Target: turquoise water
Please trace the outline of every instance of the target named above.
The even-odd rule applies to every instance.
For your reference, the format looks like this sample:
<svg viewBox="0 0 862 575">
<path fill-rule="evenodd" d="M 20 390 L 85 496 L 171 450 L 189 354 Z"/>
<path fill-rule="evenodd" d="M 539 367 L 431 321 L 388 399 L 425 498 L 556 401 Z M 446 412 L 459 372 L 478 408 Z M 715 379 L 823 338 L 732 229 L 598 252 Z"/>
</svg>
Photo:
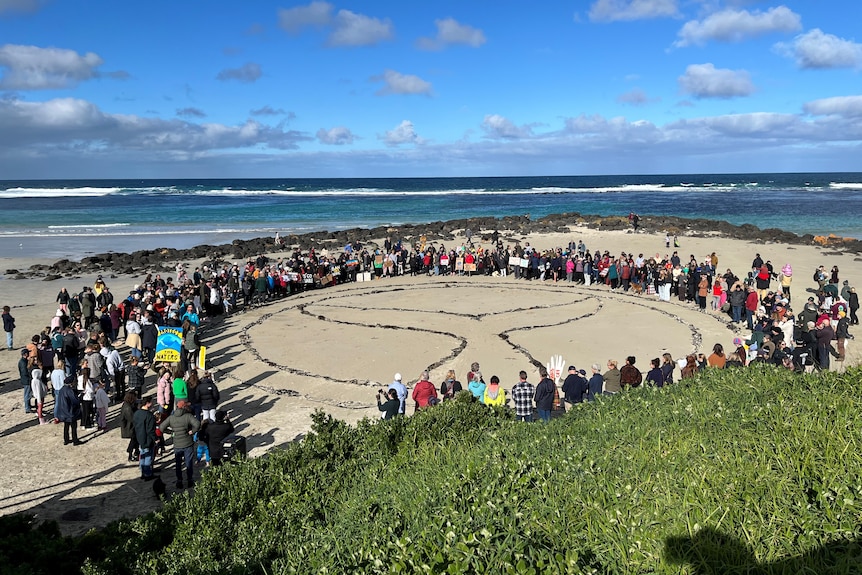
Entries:
<svg viewBox="0 0 862 575">
<path fill-rule="evenodd" d="M 529 215 L 534 218 L 554 213 L 569 212 L 604 215 L 636 213 L 725 220 L 735 224 L 750 223 L 762 228 L 779 228 L 801 234 L 834 234 L 862 238 L 862 173 L 823 173 L 815 174 L 711 174 L 696 175 L 461 178 L 185 180 L 65 180 L 0 182 L 0 258 L 32 253 L 34 257 L 79 257 L 88 253 L 164 247 L 186 248 L 203 243 L 217 244 L 268 235 L 416 223 L 480 216 Z"/>
</svg>

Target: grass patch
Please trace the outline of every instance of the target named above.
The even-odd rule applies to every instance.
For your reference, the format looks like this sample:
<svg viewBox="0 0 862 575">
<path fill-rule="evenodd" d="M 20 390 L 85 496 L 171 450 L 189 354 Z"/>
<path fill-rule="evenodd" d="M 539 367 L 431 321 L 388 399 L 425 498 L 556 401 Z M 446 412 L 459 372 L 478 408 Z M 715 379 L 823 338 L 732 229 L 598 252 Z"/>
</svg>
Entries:
<svg viewBox="0 0 862 575">
<path fill-rule="evenodd" d="M 233 574 L 330 573 L 801 573 L 861 573 L 860 522 L 862 518 L 862 456 L 857 442 L 862 423 L 859 394 L 860 371 L 803 376 L 762 366 L 741 370 L 714 371 L 663 389 L 639 389 L 578 407 L 548 425 L 516 423 L 508 410 L 493 411 L 471 401 L 469 395 L 404 420 L 364 421 L 353 428 L 320 412 L 314 415 L 313 430 L 303 442 L 236 466 L 227 466 L 206 474 L 193 497 L 176 497 L 160 512 L 112 525 L 98 533 L 101 544 L 88 552 L 83 573 Z"/>
</svg>

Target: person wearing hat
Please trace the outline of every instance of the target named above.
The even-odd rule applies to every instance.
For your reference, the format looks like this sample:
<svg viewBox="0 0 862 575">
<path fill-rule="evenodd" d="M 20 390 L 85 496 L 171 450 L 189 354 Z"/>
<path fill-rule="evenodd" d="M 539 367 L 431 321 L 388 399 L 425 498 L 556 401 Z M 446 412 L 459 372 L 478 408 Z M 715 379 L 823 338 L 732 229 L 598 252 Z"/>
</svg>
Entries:
<svg viewBox="0 0 862 575">
<path fill-rule="evenodd" d="M 401 381 L 401 373 L 396 373 L 394 378 L 392 378 L 392 383 L 389 384 L 389 389 L 394 389 L 398 395 L 398 399 L 401 403 L 401 405 L 398 409 L 398 415 L 404 415 L 404 410 L 407 406 L 407 388 Z"/>
<path fill-rule="evenodd" d="M 200 428 L 200 423 L 190 411 L 190 403 L 184 399 L 177 401 L 177 406 L 173 413 L 162 422 L 159 427 L 162 433 L 172 433 L 173 438 L 176 481 L 176 488 L 181 490 L 184 486 L 183 481 L 183 465 L 185 465 L 187 487 L 192 488 L 194 484 L 193 476 L 194 472 L 193 460 L 195 452 L 194 435 Z"/>
<path fill-rule="evenodd" d="M 605 380 L 601 373 L 599 364 L 595 363 L 591 365 L 591 376 L 587 383 L 587 401 L 594 401 L 596 397 L 604 393 L 605 384 Z"/>
<path fill-rule="evenodd" d="M 837 355 L 836 359 L 843 362 L 845 359 L 845 343 L 847 338 L 852 338 L 853 336 L 849 334 L 849 320 L 845 311 L 838 311 L 838 321 L 835 330 L 835 336 L 837 341 L 836 345 L 837 349 Z"/>
<path fill-rule="evenodd" d="M 587 382 L 581 374 L 579 374 L 575 366 L 571 365 L 568 369 L 568 374 L 565 379 L 562 388 L 565 401 L 571 404 L 574 404 L 583 402 L 587 393 Z"/>
<path fill-rule="evenodd" d="M 78 420 L 81 418 L 82 412 L 81 403 L 71 386 L 75 379 L 69 376 L 63 383 L 60 388 L 56 393 L 54 415 L 56 420 L 64 423 L 64 445 L 79 445 L 84 443 L 78 440 L 77 429 Z"/>
</svg>

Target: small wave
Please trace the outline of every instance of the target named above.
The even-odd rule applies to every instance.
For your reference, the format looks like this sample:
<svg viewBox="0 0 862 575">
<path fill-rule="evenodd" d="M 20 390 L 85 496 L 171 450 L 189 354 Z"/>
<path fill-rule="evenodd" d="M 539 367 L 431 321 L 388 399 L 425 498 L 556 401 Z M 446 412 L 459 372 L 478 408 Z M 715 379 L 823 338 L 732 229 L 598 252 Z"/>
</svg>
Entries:
<svg viewBox="0 0 862 575">
<path fill-rule="evenodd" d="M 830 188 L 837 189 L 862 190 L 862 183 L 849 183 L 831 182 L 829 185 Z"/>
<path fill-rule="evenodd" d="M 87 224 L 65 225 L 49 225 L 47 229 L 105 229 L 109 228 L 122 227 L 132 225 L 129 223 L 113 223 L 109 224 Z"/>
<path fill-rule="evenodd" d="M 91 197 L 99 197 L 117 193 L 124 189 L 115 187 L 107 188 L 91 187 L 69 188 L 9 188 L 5 190 L 0 190 L 0 198 L 20 198 L 33 197 L 37 198 L 66 197 L 78 197 L 82 196 Z"/>
</svg>

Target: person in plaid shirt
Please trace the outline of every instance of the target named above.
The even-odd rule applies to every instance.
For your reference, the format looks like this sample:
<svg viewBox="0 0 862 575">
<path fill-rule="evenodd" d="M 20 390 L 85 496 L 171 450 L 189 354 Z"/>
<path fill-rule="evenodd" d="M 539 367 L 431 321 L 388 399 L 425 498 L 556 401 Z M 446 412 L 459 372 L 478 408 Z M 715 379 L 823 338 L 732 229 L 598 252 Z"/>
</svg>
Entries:
<svg viewBox="0 0 862 575">
<path fill-rule="evenodd" d="M 534 387 L 531 383 L 527 382 L 527 373 L 522 370 L 519 374 L 519 381 L 512 389 L 512 394 L 517 418 L 521 421 L 529 422 L 533 422 L 533 405 Z"/>
</svg>

